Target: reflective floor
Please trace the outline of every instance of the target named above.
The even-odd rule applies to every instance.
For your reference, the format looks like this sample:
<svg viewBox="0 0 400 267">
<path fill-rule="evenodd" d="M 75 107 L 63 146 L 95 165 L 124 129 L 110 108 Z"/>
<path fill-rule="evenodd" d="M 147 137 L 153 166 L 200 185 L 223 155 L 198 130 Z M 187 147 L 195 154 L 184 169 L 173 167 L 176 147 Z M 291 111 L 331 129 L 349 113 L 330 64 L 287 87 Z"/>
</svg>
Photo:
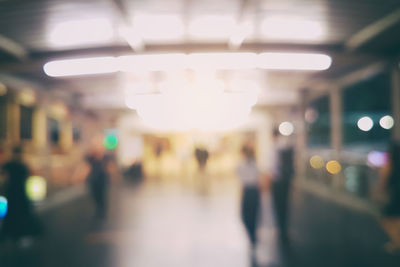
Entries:
<svg viewBox="0 0 400 267">
<path fill-rule="evenodd" d="M 322 200 L 296 192 L 293 199 L 292 226 L 291 235 L 293 243 L 292 253 L 284 254 L 277 248 L 269 197 L 266 192 L 263 196 L 262 215 L 259 231 L 260 243 L 256 251 L 256 263 L 250 261 L 248 243 L 239 215 L 239 203 L 240 191 L 236 178 L 206 178 L 206 184 L 200 179 L 190 181 L 169 179 L 147 182 L 137 187 L 126 183 L 113 188 L 110 201 L 110 211 L 108 220 L 102 223 L 93 219 L 91 202 L 86 195 L 42 215 L 47 229 L 46 236 L 32 245 L 20 244 L 18 248 L 8 249 L 3 245 L 0 261 L 0 266 L 79 266 L 114 267 L 137 266 L 141 267 L 154 266 L 231 266 L 235 267 L 256 266 L 331 266 L 398 266 L 400 256 L 386 255 L 383 250 L 383 244 L 387 241 L 385 236 L 374 219 L 357 213 L 330 206 Z"/>
</svg>

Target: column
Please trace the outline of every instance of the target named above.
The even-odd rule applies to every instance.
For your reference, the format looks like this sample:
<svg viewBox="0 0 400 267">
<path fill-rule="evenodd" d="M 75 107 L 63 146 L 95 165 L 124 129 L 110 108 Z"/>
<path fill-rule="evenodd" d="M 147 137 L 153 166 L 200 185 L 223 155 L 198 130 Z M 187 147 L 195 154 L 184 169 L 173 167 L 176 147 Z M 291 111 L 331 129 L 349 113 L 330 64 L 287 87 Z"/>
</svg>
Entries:
<svg viewBox="0 0 400 267">
<path fill-rule="evenodd" d="M 394 119 L 394 125 L 392 139 L 398 142 L 400 142 L 400 73 L 398 64 L 396 63 L 393 67 L 391 72 L 392 80 L 391 90 L 392 98 L 391 96 L 392 106 L 392 115 Z"/>
<path fill-rule="evenodd" d="M 340 153 L 342 149 L 342 108 L 341 89 L 337 87 L 332 87 L 330 90 L 330 106 L 331 128 L 331 145 L 333 152 L 331 156 L 331 160 L 338 160 L 340 163 Z M 345 187 L 345 178 L 342 170 L 339 174 L 332 176 L 332 179 L 331 183 L 333 187 L 341 189 Z"/>
<path fill-rule="evenodd" d="M 330 90 L 330 106 L 331 128 L 331 146 L 334 152 L 335 157 L 338 157 L 340 152 L 342 148 L 342 107 L 341 92 L 340 88 L 336 87 L 332 87 Z"/>
<path fill-rule="evenodd" d="M 309 93 L 309 89 L 304 89 L 300 92 L 299 115 L 299 120 L 297 126 L 298 128 L 296 140 L 296 163 L 295 161 L 297 172 L 297 178 L 301 179 L 305 178 L 306 174 L 306 168 L 308 160 L 307 155 L 308 157 L 307 149 L 308 151 L 308 143 L 307 145 L 308 137 L 307 124 L 305 119 L 305 115 L 308 103 Z"/>
</svg>

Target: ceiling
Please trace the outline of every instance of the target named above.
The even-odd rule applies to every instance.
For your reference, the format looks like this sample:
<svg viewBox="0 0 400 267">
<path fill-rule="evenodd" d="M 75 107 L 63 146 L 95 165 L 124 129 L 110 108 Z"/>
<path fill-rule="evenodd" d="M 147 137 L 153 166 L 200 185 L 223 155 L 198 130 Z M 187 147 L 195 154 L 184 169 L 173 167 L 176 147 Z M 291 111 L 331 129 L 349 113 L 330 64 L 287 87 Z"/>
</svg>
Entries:
<svg viewBox="0 0 400 267">
<path fill-rule="evenodd" d="M 113 56 L 140 53 L 215 51 L 250 51 L 254 52 L 275 51 L 305 51 L 326 53 L 333 57 L 333 63 L 330 69 L 322 72 L 302 72 L 253 70 L 243 71 L 226 71 L 217 74 L 226 77 L 245 77 L 259 84 L 261 91 L 259 105 L 276 105 L 296 102 L 299 90 L 311 80 L 331 80 L 378 60 L 394 58 L 400 51 L 400 31 L 400 1 L 396 0 L 203 0 L 68 0 L 0 0 L 0 73 L 31 81 L 49 90 L 62 90 L 80 94 L 88 107 L 124 108 L 122 89 L 127 79 L 126 75 L 119 73 L 91 77 L 69 78 L 52 78 L 45 75 L 42 69 L 44 63 L 53 59 L 102 55 Z M 91 22 L 95 28 L 82 24 L 73 31 L 63 28 L 67 23 Z M 138 78 L 152 81 L 158 77 L 158 73 L 150 73 Z M 235 37 L 245 39 L 235 44 Z M 239 37 L 234 34 L 243 31 L 244 35 Z"/>
</svg>

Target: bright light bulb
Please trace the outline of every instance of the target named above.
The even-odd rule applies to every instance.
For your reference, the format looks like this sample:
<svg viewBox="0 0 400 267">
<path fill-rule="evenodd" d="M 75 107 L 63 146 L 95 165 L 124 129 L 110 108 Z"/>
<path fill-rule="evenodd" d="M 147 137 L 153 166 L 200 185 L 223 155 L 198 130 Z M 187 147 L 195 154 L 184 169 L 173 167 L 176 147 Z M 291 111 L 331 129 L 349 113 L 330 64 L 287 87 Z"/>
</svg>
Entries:
<svg viewBox="0 0 400 267">
<path fill-rule="evenodd" d="M 55 25 L 51 30 L 48 37 L 49 44 L 59 47 L 78 46 L 87 46 L 91 45 L 102 44 L 112 41 L 114 33 L 113 26 L 109 20 L 101 18 L 95 18 L 97 19 L 76 20 L 63 22 Z"/>
<path fill-rule="evenodd" d="M 263 37 L 274 40 L 295 40 L 316 41 L 321 40 L 325 34 L 325 30 L 321 22 L 285 16 L 276 16 L 274 17 L 268 17 L 261 22 L 261 32 Z"/>
<path fill-rule="evenodd" d="M 176 15 L 170 14 L 139 14 L 134 16 L 133 21 L 133 25 L 137 33 L 146 41 L 164 41 L 175 40 L 183 37 L 184 33 L 184 27 L 182 19 Z"/>
<path fill-rule="evenodd" d="M 320 54 L 298 53 L 274 53 L 261 53 L 258 58 L 258 67 L 264 69 L 289 70 L 326 70 L 331 66 L 332 60 L 328 55 Z"/>
<path fill-rule="evenodd" d="M 283 122 L 279 125 L 279 129 L 278 127 L 280 133 L 285 136 L 290 136 L 294 131 L 294 127 L 292 123 L 287 121 Z"/>
<path fill-rule="evenodd" d="M 394 125 L 394 120 L 392 116 L 388 115 L 385 115 L 387 116 L 383 116 L 380 120 L 379 123 L 381 127 L 388 130 L 391 129 Z"/>
<path fill-rule="evenodd" d="M 234 17 L 230 16 L 209 15 L 203 16 L 195 18 L 190 22 L 188 30 L 190 35 L 195 38 L 209 39 L 214 40 L 225 40 L 229 39 L 230 35 L 235 28 L 236 24 Z"/>
<path fill-rule="evenodd" d="M 357 123 L 358 128 L 363 131 L 370 131 L 373 127 L 374 124 L 372 119 L 370 117 L 366 116 L 361 118 L 360 118 Z"/>
<path fill-rule="evenodd" d="M 45 64 L 43 68 L 45 73 L 49 76 L 55 77 L 68 76 L 82 75 L 101 74 L 117 72 L 119 69 L 115 57 L 95 57 L 97 58 L 92 58 L 72 59 L 52 61 Z"/>
</svg>

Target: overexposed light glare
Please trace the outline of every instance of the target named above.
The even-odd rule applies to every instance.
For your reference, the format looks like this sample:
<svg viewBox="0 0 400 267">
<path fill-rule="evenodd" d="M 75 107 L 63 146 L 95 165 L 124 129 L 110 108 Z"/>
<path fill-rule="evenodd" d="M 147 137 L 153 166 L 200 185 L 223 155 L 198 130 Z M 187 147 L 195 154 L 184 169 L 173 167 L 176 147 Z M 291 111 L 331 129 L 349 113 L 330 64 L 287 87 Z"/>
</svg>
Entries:
<svg viewBox="0 0 400 267">
<path fill-rule="evenodd" d="M 134 16 L 133 21 L 133 26 L 136 32 L 146 41 L 167 41 L 176 40 L 183 37 L 184 33 L 184 27 L 182 19 L 179 16 L 171 14 L 139 14 Z"/>
<path fill-rule="evenodd" d="M 323 39 L 325 35 L 325 30 L 321 21 L 306 20 L 300 18 L 284 16 L 277 16 L 273 17 L 268 17 L 261 21 L 261 32 L 262 36 L 271 40 L 277 40 L 275 41 L 284 40 L 295 40 L 314 41 L 318 41 Z"/>
<path fill-rule="evenodd" d="M 239 52 L 235 53 L 193 53 L 188 55 L 188 64 L 189 68 L 196 69 L 252 69 L 256 68 L 256 62 L 257 56 L 255 53 L 251 53 Z"/>
<path fill-rule="evenodd" d="M 327 162 L 326 167 L 327 171 L 331 174 L 338 174 L 341 170 L 342 169 L 341 165 L 338 161 L 334 160 L 330 160 L 332 161 Z"/>
<path fill-rule="evenodd" d="M 285 136 L 290 136 L 294 131 L 294 127 L 292 123 L 287 121 L 283 122 L 279 125 L 279 130 L 280 134 L 284 135 Z"/>
<path fill-rule="evenodd" d="M 47 63 L 43 66 L 44 71 L 48 76 L 55 77 L 70 76 L 83 75 L 100 74 L 111 73 L 119 71 L 119 67 L 115 57 L 93 57 L 95 58 L 90 58 L 72 59 L 52 61 Z"/>
<path fill-rule="evenodd" d="M 234 30 L 236 26 L 236 19 L 232 16 L 206 15 L 208 16 L 200 16 L 194 19 L 190 22 L 188 27 L 189 35 L 195 38 L 209 39 L 214 40 L 228 40 L 231 34 Z"/>
<path fill-rule="evenodd" d="M 45 199 L 47 192 L 47 185 L 46 181 L 43 177 L 39 176 L 31 176 L 27 179 L 26 184 L 26 193 L 29 199 L 33 201 L 40 201 Z"/>
<path fill-rule="evenodd" d="M 383 116 L 380 120 L 379 123 L 381 127 L 388 130 L 391 129 L 394 125 L 394 120 L 392 116 L 388 115 L 385 115 L 387 116 Z"/>
<path fill-rule="evenodd" d="M 254 91 L 226 92 L 221 81 L 214 79 L 198 79 L 198 77 L 193 81 L 178 81 L 164 82 L 159 86 L 161 93 L 146 94 L 125 95 L 132 100 L 127 100 L 127 106 L 136 109 L 138 114 L 148 126 L 156 129 L 169 130 L 191 130 L 195 129 L 204 130 L 227 130 L 239 126 L 245 122 L 249 114 L 257 96 L 253 96 Z"/>
<path fill-rule="evenodd" d="M 261 91 L 260 85 L 251 80 L 239 79 L 234 79 L 229 82 L 227 90 L 234 92 L 247 92 L 247 97 L 252 98 L 248 100 L 252 105 L 252 106 L 256 104 L 258 100 L 258 96 L 260 95 Z"/>
<path fill-rule="evenodd" d="M 318 155 L 315 155 L 310 158 L 310 164 L 312 168 L 316 169 L 320 169 L 324 167 L 325 165 L 325 163 L 322 157 Z"/>
<path fill-rule="evenodd" d="M 140 55 L 124 56 L 118 57 L 118 63 L 120 71 L 129 72 L 137 72 L 160 71 L 167 71 L 182 70 L 187 68 L 187 58 L 185 54 L 181 53 L 172 53 L 168 54 L 146 54 Z"/>
<path fill-rule="evenodd" d="M 330 56 L 322 54 L 302 53 L 272 53 L 261 53 L 258 58 L 258 67 L 264 69 L 289 70 L 326 70 L 331 66 L 332 60 Z"/>
<path fill-rule="evenodd" d="M 55 25 L 50 30 L 48 37 L 48 42 L 52 45 L 58 47 L 79 46 L 100 45 L 112 41 L 114 36 L 113 25 L 109 20 L 101 18 L 95 18 L 97 19 L 76 20 L 63 22 Z"/>
<path fill-rule="evenodd" d="M 387 153 L 378 151 L 372 151 L 368 153 L 367 158 L 367 163 L 375 167 L 381 167 L 387 164 L 389 159 Z"/>
<path fill-rule="evenodd" d="M 361 118 L 360 118 L 357 123 L 358 128 L 363 131 L 370 131 L 373 127 L 374 124 L 372 119 L 370 117 L 366 116 Z"/>
<path fill-rule="evenodd" d="M 323 70 L 329 68 L 332 59 L 327 55 L 319 54 L 287 53 L 265 53 L 259 54 L 248 52 L 227 52 L 225 53 L 193 53 L 189 54 L 177 53 L 151 54 L 130 55 L 115 57 L 101 57 L 59 60 L 49 62 L 45 64 L 43 68 L 46 74 L 53 77 L 96 74 L 109 73 L 120 71 L 126 72 L 177 71 L 181 71 L 187 69 L 199 70 L 209 72 L 214 72 L 217 70 L 230 70 L 241 69 L 250 70 L 259 68 L 264 69 L 287 70 Z"/>
</svg>

